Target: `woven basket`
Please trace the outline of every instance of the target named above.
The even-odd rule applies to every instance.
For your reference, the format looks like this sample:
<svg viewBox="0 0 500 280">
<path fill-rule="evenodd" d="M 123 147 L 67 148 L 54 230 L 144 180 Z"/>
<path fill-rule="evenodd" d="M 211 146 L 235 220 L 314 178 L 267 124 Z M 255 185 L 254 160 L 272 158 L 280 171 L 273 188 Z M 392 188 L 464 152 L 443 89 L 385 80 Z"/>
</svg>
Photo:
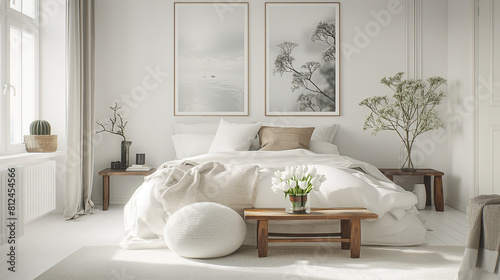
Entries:
<svg viewBox="0 0 500 280">
<path fill-rule="evenodd" d="M 25 135 L 24 138 L 26 149 L 29 152 L 55 152 L 57 149 L 57 135 Z"/>
</svg>

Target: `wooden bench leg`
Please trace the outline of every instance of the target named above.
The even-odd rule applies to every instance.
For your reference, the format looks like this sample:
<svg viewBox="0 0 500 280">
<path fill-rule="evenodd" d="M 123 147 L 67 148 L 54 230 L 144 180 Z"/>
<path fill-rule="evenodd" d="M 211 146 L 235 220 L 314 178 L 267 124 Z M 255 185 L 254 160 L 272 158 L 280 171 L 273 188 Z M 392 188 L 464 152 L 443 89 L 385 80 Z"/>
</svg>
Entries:
<svg viewBox="0 0 500 280">
<path fill-rule="evenodd" d="M 350 220 L 341 220 L 341 238 L 344 239 L 350 239 L 351 229 L 351 224 Z M 345 250 L 350 249 L 350 242 L 341 242 L 341 249 Z"/>
<path fill-rule="evenodd" d="M 103 175 L 103 210 L 108 210 L 109 202 L 109 191 L 110 189 L 109 184 L 110 176 L 108 175 Z"/>
<path fill-rule="evenodd" d="M 424 182 L 426 193 L 426 206 L 431 206 L 431 177 L 429 176 L 424 176 Z"/>
<path fill-rule="evenodd" d="M 434 176 L 434 202 L 436 211 L 444 211 L 444 199 L 442 181 L 442 176 Z"/>
<path fill-rule="evenodd" d="M 258 220 L 257 225 L 257 236 L 258 252 L 258 256 L 261 257 L 267 257 L 268 247 L 268 220 Z"/>
<path fill-rule="evenodd" d="M 361 237 L 361 227 L 360 220 L 358 219 L 354 219 L 352 220 L 351 221 L 351 230 L 350 239 L 351 237 L 350 248 L 351 258 L 358 258 L 360 257 Z"/>
</svg>

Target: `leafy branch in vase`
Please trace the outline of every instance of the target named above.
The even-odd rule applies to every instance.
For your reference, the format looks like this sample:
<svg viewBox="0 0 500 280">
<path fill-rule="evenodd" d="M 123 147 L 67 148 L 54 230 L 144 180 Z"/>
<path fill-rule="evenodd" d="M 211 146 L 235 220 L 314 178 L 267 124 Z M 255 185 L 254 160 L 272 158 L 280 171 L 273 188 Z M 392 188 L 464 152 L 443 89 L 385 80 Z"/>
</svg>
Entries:
<svg viewBox="0 0 500 280">
<path fill-rule="evenodd" d="M 103 123 L 96 121 L 97 124 L 102 128 L 101 130 L 96 132 L 97 133 L 107 132 L 113 134 L 123 137 L 123 141 L 126 141 L 125 133 L 124 133 L 126 125 L 129 123 L 124 121 L 122 117 L 118 111 L 123 107 L 119 107 L 115 101 L 115 106 L 109 106 L 109 107 L 113 112 L 113 117 L 109 119 L 109 123 Z"/>
<path fill-rule="evenodd" d="M 299 104 L 299 110 L 304 111 L 309 108 L 313 111 L 317 110 L 322 111 L 324 102 L 320 99 L 325 98 L 327 104 L 329 99 L 335 105 L 335 69 L 329 65 L 322 66 L 321 63 L 314 61 L 307 62 L 298 69 L 292 63 L 296 60 L 292 55 L 292 51 L 299 45 L 295 43 L 286 41 L 277 45 L 279 52 L 274 62 L 274 66 L 273 75 L 278 74 L 282 77 L 284 73 L 292 73 L 292 83 L 291 88 L 293 92 L 299 89 L 303 89 L 307 91 L 299 95 L 297 101 Z M 311 42 L 314 43 L 317 41 L 322 42 L 328 45 L 328 49 L 322 52 L 322 57 L 325 63 L 336 60 L 335 54 L 336 50 L 335 25 L 333 22 L 320 22 L 311 36 Z M 318 86 L 318 81 L 315 81 L 313 76 L 318 69 L 328 83 L 328 87 L 323 89 Z"/>
<path fill-rule="evenodd" d="M 387 96 L 376 96 L 367 98 L 361 101 L 358 105 L 368 107 L 371 112 L 367 117 L 363 126 L 363 130 L 372 129 L 373 136 L 384 130 L 395 131 L 401 139 L 407 151 L 407 157 L 403 164 L 409 167 L 409 169 L 414 169 L 413 161 L 411 158 L 411 153 L 416 137 L 423 133 L 436 129 L 445 127 L 444 123 L 439 117 L 435 107 L 439 105 L 445 96 L 444 92 L 437 89 L 442 85 L 446 85 L 446 79 L 438 76 L 427 79 L 427 83 L 420 79 L 411 79 L 403 80 L 402 77 L 405 74 L 401 72 L 392 77 L 385 77 L 380 82 L 390 88 L 394 91 L 392 98 Z"/>
</svg>

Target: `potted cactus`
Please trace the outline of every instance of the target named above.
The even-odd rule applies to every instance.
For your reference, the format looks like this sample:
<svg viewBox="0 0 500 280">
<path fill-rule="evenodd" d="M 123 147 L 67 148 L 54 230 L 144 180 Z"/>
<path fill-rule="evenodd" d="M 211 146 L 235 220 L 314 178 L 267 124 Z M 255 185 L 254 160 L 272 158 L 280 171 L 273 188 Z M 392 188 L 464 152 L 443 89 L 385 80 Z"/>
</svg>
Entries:
<svg viewBox="0 0 500 280">
<path fill-rule="evenodd" d="M 55 152 L 57 149 L 57 135 L 51 135 L 51 127 L 48 121 L 42 120 L 36 120 L 31 123 L 30 128 L 30 135 L 25 135 L 24 138 L 27 152 Z"/>
</svg>

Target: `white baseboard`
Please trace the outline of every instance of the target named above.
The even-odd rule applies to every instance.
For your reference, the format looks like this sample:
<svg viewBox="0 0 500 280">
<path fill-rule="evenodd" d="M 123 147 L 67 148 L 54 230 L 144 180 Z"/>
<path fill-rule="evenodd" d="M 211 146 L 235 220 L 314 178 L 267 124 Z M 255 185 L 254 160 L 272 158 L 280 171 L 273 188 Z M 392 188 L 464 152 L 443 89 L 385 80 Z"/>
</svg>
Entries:
<svg viewBox="0 0 500 280">
<path fill-rule="evenodd" d="M 110 199 L 110 204 L 125 205 L 129 200 L 130 199 Z"/>
<path fill-rule="evenodd" d="M 462 203 L 458 202 L 449 199 L 447 200 L 446 201 L 446 205 L 448 205 L 452 207 L 465 213 L 467 210 L 467 205 L 466 205 Z"/>
<path fill-rule="evenodd" d="M 125 205 L 128 201 L 128 199 L 110 199 L 109 204 L 112 205 Z M 95 205 L 102 205 L 102 200 L 98 201 L 94 201 Z"/>
</svg>

